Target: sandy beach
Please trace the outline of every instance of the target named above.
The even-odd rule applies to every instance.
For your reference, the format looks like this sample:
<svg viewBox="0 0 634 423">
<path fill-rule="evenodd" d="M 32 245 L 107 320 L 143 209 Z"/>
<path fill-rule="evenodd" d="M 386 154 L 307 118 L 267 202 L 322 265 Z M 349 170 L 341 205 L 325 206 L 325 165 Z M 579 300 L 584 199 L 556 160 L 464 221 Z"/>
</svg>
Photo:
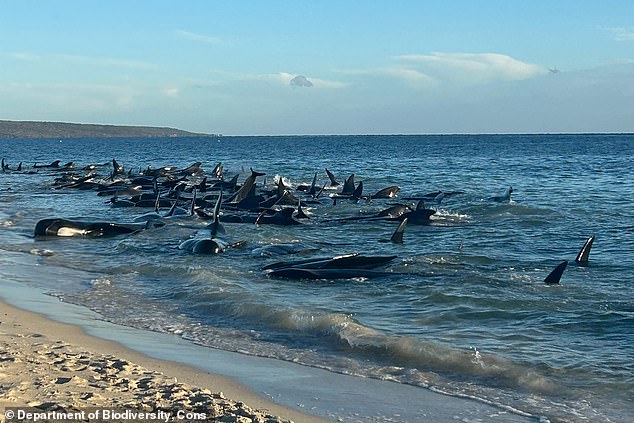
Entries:
<svg viewBox="0 0 634 423">
<path fill-rule="evenodd" d="M 21 310 L 0 301 L 0 407 L 28 407 L 37 411 L 74 412 L 96 408 L 153 412 L 163 410 L 186 417 L 190 412 L 203 421 L 242 422 L 285 422 L 290 421 L 317 422 L 321 420 L 269 402 L 230 380 L 179 364 L 153 359 L 125 348 L 115 343 L 87 335 L 76 327 L 52 321 L 33 313 Z M 0 421 L 10 421 L 2 414 Z"/>
</svg>

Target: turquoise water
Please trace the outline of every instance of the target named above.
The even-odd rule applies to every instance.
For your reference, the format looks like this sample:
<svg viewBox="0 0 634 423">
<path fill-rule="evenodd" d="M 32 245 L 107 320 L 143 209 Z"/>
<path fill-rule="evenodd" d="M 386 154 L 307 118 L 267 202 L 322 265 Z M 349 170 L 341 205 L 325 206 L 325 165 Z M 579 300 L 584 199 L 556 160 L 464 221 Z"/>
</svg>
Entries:
<svg viewBox="0 0 634 423">
<path fill-rule="evenodd" d="M 251 168 L 267 173 L 267 184 L 280 174 L 291 184 L 310 183 L 316 171 L 320 187 L 327 179 L 324 168 L 332 170 L 341 183 L 352 172 L 368 194 L 390 185 L 400 185 L 400 198 L 357 203 L 325 201 L 308 209 L 313 218 L 302 226 L 284 227 L 226 224 L 228 240 L 247 240 L 247 246 L 216 256 L 194 256 L 177 249 L 179 244 L 204 226 L 204 222 L 185 220 L 132 236 L 103 239 L 33 240 L 34 223 L 45 217 L 84 217 L 96 220 L 129 221 L 148 210 L 111 208 L 92 191 L 53 190 L 54 173 L 42 169 L 36 174 L 0 173 L 0 228 L 4 240 L 0 249 L 38 255 L 40 265 L 56 269 L 54 279 L 23 281 L 65 301 L 89 307 L 115 323 L 176 334 L 201 345 L 281 359 L 340 372 L 396 381 L 459 395 L 475 397 L 553 421 L 631 421 L 634 383 L 634 306 L 632 282 L 634 263 L 634 216 L 632 212 L 634 135 L 545 135 L 258 137 L 227 137 L 216 139 L 96 140 L 0 140 L 0 154 L 12 165 L 52 162 L 103 163 L 115 158 L 128 169 L 175 165 L 181 168 L 200 160 L 208 173 L 221 161 L 229 175 L 239 173 L 242 182 Z M 352 252 L 399 256 L 389 270 L 396 274 L 377 279 L 306 281 L 268 279 L 259 268 L 273 261 Z M 438 190 L 462 192 L 430 206 L 438 210 L 429 226 L 408 225 L 403 245 L 378 242 L 388 238 L 396 225 L 389 222 L 328 223 L 327 219 L 373 213 L 405 198 Z M 318 251 L 306 256 L 263 257 L 261 246 L 295 241 Z M 542 280 L 555 265 L 566 259 L 571 261 L 560 286 L 546 286 Z M 588 267 L 575 266 L 573 261 L 587 236 L 597 235 Z M 503 205 L 485 200 L 513 185 L 513 202 Z M 59 277 L 59 269 L 67 269 L 72 278 Z"/>
</svg>

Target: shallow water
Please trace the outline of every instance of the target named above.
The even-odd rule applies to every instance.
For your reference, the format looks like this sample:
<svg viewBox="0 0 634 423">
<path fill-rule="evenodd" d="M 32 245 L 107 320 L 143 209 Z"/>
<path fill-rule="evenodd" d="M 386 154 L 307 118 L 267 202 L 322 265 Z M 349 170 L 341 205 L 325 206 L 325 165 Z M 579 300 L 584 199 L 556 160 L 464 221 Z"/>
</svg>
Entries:
<svg viewBox="0 0 634 423">
<path fill-rule="evenodd" d="M 213 257 L 188 255 L 176 247 L 203 226 L 202 222 L 186 221 L 131 236 L 106 239 L 32 239 L 34 224 L 44 217 L 85 217 L 97 220 L 130 221 L 147 210 L 111 208 L 92 191 L 52 190 L 53 173 L 42 170 L 35 175 L 0 173 L 0 249 L 38 256 L 40 266 L 65 269 L 75 277 L 22 281 L 69 302 L 87 306 L 111 322 L 175 334 L 202 345 L 281 359 L 342 372 L 428 387 L 451 394 L 473 396 L 555 421 L 631 421 L 634 383 L 632 274 L 634 245 L 632 212 L 634 135 L 459 135 L 447 136 L 228 137 L 217 139 L 93 140 L 0 140 L 0 153 L 14 167 L 19 161 L 45 163 L 58 159 L 83 165 L 116 159 L 127 168 L 170 165 L 184 167 L 198 160 L 208 172 L 220 161 L 230 173 L 240 172 L 242 182 L 250 167 L 266 173 L 270 184 L 274 175 L 282 175 L 293 184 L 309 183 L 316 171 L 321 184 L 326 183 L 325 166 L 342 181 L 352 172 L 368 194 L 390 185 L 399 185 L 401 198 L 436 191 L 463 191 L 442 201 L 430 226 L 407 226 L 404 245 L 378 242 L 389 237 L 395 225 L 387 222 L 326 223 L 318 220 L 371 213 L 396 200 L 376 200 L 371 203 L 327 202 L 309 209 L 314 219 L 299 228 L 227 224 L 227 239 L 247 241 L 247 246 Z M 391 269 L 396 275 L 370 280 L 297 281 L 269 279 L 259 269 L 272 261 L 358 252 L 399 256 Z M 263 245 L 294 242 L 319 250 L 308 255 L 272 257 L 261 254 Z M 588 267 L 574 266 L 574 256 L 591 233 L 597 236 Z M 542 279 L 564 258 L 571 261 L 560 286 L 545 286 Z M 495 203 L 485 200 L 513 185 L 512 203 Z"/>
</svg>

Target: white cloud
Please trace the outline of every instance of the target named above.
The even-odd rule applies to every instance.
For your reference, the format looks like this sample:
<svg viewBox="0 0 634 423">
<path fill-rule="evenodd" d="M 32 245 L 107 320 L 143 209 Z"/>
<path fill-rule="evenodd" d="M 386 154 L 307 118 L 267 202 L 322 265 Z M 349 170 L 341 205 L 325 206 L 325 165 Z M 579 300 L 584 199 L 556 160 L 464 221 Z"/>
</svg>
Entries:
<svg viewBox="0 0 634 423">
<path fill-rule="evenodd" d="M 379 69 L 375 72 L 377 73 L 390 76 L 416 86 L 430 86 L 436 84 L 437 81 L 432 77 L 418 70 L 404 67 L 397 67 L 392 67 Z"/>
<path fill-rule="evenodd" d="M 265 74 L 245 76 L 242 79 L 250 80 L 249 79 L 277 82 L 286 86 L 290 86 L 292 80 L 298 76 L 303 76 L 285 72 L 281 72 L 276 74 Z M 348 84 L 339 81 L 327 80 L 304 76 L 312 85 L 314 87 L 318 88 L 339 89 L 344 87 Z"/>
<path fill-rule="evenodd" d="M 168 97 L 170 97 L 175 98 L 179 96 L 180 92 L 179 88 L 173 87 L 169 87 L 167 88 L 163 88 L 161 91 L 162 94 Z"/>
<path fill-rule="evenodd" d="M 450 79 L 460 82 L 469 83 L 477 83 L 498 80 L 508 81 L 528 79 L 540 75 L 546 74 L 548 71 L 545 67 L 520 61 L 508 55 L 493 53 L 449 53 L 435 52 L 430 54 L 413 54 L 397 56 L 394 58 L 409 69 L 413 69 L 431 76 L 439 80 Z"/>
<path fill-rule="evenodd" d="M 153 70 L 158 69 L 157 65 L 152 63 L 135 60 L 109 57 L 63 54 L 57 54 L 39 55 L 28 52 L 13 52 L 10 56 L 17 60 L 32 62 L 41 61 L 45 61 L 53 63 L 57 65 L 62 64 L 84 65 L 102 67 L 119 67 L 144 70 Z"/>
<path fill-rule="evenodd" d="M 177 30 L 176 33 L 179 37 L 193 41 L 204 43 L 206 44 L 217 45 L 222 43 L 221 39 L 216 37 L 200 34 L 184 30 Z"/>
<path fill-rule="evenodd" d="M 600 28 L 611 33 L 616 41 L 634 41 L 634 27 L 602 27 Z"/>
<path fill-rule="evenodd" d="M 40 56 L 27 52 L 15 52 L 10 54 L 11 57 L 18 60 L 32 62 L 38 61 L 42 58 Z"/>
<path fill-rule="evenodd" d="M 79 64 L 102 67 L 106 66 L 111 67 L 121 67 L 135 69 L 149 70 L 158 69 L 157 65 L 152 63 L 128 59 L 92 56 L 76 55 L 58 54 L 53 56 L 56 62 L 62 61 Z"/>
<path fill-rule="evenodd" d="M 99 84 L 60 83 L 48 84 L 16 83 L 11 83 L 4 86 L 0 86 L 0 90 L 7 96 L 17 96 L 22 99 L 37 105 L 39 109 L 46 108 L 69 112 L 78 113 L 97 111 L 109 111 L 114 108 L 127 110 L 134 106 L 137 98 L 143 95 L 141 91 L 133 87 L 115 85 Z"/>
</svg>

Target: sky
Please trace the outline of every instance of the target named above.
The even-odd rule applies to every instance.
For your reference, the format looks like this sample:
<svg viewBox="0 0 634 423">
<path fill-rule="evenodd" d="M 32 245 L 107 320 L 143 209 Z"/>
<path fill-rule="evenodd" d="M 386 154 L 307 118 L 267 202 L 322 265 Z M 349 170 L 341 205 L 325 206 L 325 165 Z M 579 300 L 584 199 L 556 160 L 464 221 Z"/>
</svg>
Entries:
<svg viewBox="0 0 634 423">
<path fill-rule="evenodd" d="M 0 0 L 0 119 L 159 126 L 226 135 L 490 133 L 599 132 L 634 132 L 634 2 L 623 0 L 502 0 L 392 1 L 315 0 L 309 1 L 77 0 Z"/>
</svg>

